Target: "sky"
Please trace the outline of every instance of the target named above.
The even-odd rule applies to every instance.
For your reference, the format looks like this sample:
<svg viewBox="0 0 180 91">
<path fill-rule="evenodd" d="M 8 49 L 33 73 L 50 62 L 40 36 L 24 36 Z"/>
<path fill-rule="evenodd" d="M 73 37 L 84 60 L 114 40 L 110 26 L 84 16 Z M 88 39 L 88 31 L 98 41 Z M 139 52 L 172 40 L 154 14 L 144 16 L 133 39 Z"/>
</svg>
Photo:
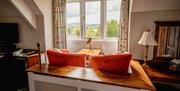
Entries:
<svg viewBox="0 0 180 91">
<path fill-rule="evenodd" d="M 86 11 L 85 9 L 86 20 L 86 24 L 100 24 L 100 1 L 92 1 L 90 2 L 86 2 L 85 7 Z M 80 6 L 79 2 L 74 2 L 72 3 L 68 3 L 66 4 L 67 8 L 67 24 L 78 23 L 80 23 Z M 107 16 L 106 14 L 107 20 L 112 19 L 118 20 L 119 22 L 120 15 L 119 17 L 120 13 L 120 1 L 122 0 L 108 0 L 107 3 Z"/>
</svg>

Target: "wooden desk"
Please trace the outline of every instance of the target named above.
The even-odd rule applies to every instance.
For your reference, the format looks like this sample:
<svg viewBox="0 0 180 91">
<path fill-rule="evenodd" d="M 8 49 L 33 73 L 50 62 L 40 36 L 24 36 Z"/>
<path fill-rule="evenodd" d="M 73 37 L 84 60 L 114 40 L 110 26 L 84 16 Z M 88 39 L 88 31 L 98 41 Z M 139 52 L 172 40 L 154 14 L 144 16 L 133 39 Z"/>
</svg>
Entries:
<svg viewBox="0 0 180 91">
<path fill-rule="evenodd" d="M 39 63 L 39 54 L 38 53 L 34 53 L 34 54 L 29 55 L 25 57 L 17 56 L 15 56 L 15 59 L 18 61 L 24 61 L 27 69 L 28 68 L 29 68 Z"/>
<path fill-rule="evenodd" d="M 101 51 L 100 49 L 90 49 L 92 50 L 88 49 L 83 49 L 81 50 L 77 53 L 81 54 L 94 55 L 98 55 L 102 52 Z"/>
<path fill-rule="evenodd" d="M 152 81 L 165 82 L 180 83 L 180 75 L 178 74 L 173 73 L 168 71 L 169 70 L 164 70 L 156 68 L 144 67 L 143 67 L 145 71 L 149 77 Z"/>
<path fill-rule="evenodd" d="M 77 53 L 82 54 L 86 54 L 87 55 L 86 58 L 86 67 L 90 68 L 88 67 L 90 67 L 89 63 L 90 61 L 89 60 L 89 56 L 92 55 L 100 55 L 101 53 L 101 49 L 90 49 L 92 50 L 88 49 L 83 49 L 81 50 Z"/>
<path fill-rule="evenodd" d="M 120 74 L 109 72 L 94 70 L 90 68 L 75 67 L 69 66 L 53 66 L 45 64 L 41 64 L 41 69 L 39 65 L 37 65 L 32 67 L 28 69 L 27 69 L 29 81 L 29 85 L 30 91 L 42 91 L 42 89 L 46 91 L 54 89 L 53 91 L 58 91 L 58 87 L 60 90 L 65 91 L 68 89 L 68 91 L 121 91 L 137 91 L 141 90 L 143 91 L 152 90 L 154 91 L 155 89 L 153 85 L 138 62 L 132 61 L 131 62 L 132 74 Z M 66 90 L 63 90 L 61 89 L 65 89 Z"/>
<path fill-rule="evenodd" d="M 0 79 L 0 85 L 1 83 L 0 89 L 3 89 L 5 86 L 6 91 L 14 91 L 18 89 L 23 88 L 28 86 L 28 79 L 27 74 L 25 70 L 26 69 L 35 65 L 38 64 L 38 59 L 39 61 L 38 54 L 32 54 L 24 57 L 17 56 L 2 58 L 0 62 L 0 70 L 1 74 Z M 13 89 L 15 90 L 12 90 Z"/>
</svg>

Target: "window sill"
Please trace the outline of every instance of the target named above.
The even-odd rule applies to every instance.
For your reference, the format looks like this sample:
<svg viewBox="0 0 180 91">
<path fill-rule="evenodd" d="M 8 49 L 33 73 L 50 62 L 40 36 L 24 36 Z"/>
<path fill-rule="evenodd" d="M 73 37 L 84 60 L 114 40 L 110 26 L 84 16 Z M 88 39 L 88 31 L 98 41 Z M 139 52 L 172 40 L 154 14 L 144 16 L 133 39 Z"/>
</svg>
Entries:
<svg viewBox="0 0 180 91">
<path fill-rule="evenodd" d="M 102 42 L 104 43 L 109 42 L 107 43 L 112 42 L 110 43 L 118 42 L 118 38 L 106 38 L 104 39 L 92 39 L 92 42 Z M 83 42 L 87 41 L 87 39 L 75 38 L 68 38 L 67 41 L 79 42 Z"/>
</svg>

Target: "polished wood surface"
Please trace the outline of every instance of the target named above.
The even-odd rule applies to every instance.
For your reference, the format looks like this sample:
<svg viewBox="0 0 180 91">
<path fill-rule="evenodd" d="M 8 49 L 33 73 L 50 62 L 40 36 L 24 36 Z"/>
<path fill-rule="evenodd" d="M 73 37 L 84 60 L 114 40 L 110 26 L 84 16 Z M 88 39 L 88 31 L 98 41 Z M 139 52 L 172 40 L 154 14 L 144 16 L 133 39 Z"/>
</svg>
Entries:
<svg viewBox="0 0 180 91">
<path fill-rule="evenodd" d="M 169 72 L 166 68 L 166 70 L 159 69 L 157 68 L 143 67 L 145 71 L 151 80 L 155 81 L 166 82 L 180 83 L 180 75 L 178 74 L 173 73 L 175 72 Z"/>
<path fill-rule="evenodd" d="M 85 81 L 93 82 L 107 84 L 121 86 L 134 88 L 143 89 L 155 90 L 155 88 L 152 83 L 149 79 L 147 75 L 145 73 L 143 69 L 139 63 L 135 61 L 132 60 L 131 63 L 132 73 L 126 74 L 115 73 L 103 71 L 96 70 L 89 68 L 76 67 L 68 66 L 53 66 L 45 64 L 42 64 L 41 67 L 41 69 L 39 65 L 36 65 L 26 70 L 29 72 L 33 72 L 37 74 L 39 74 L 53 76 L 65 78 L 72 79 L 84 80 Z"/>
<path fill-rule="evenodd" d="M 93 55 L 99 55 L 101 51 L 100 49 L 90 49 L 92 50 L 88 49 L 83 49 L 78 52 L 80 54 Z"/>
<path fill-rule="evenodd" d="M 29 55 L 27 58 L 27 68 L 31 67 L 37 64 L 39 64 L 39 54 L 37 53 L 35 54 Z"/>
<path fill-rule="evenodd" d="M 32 53 L 34 54 L 30 54 L 27 56 L 15 56 L 15 57 L 16 60 L 20 60 L 25 61 L 26 68 L 32 67 L 33 66 L 39 63 L 39 54 L 37 53 Z"/>
</svg>

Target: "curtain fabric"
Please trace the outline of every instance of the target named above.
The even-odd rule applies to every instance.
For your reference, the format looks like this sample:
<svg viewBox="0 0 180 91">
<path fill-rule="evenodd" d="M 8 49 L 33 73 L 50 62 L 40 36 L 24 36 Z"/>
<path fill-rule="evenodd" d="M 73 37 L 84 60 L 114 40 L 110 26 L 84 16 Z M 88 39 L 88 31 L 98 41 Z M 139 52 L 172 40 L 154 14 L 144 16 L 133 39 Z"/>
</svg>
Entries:
<svg viewBox="0 0 180 91">
<path fill-rule="evenodd" d="M 129 19 L 129 6 L 130 0 L 122 0 L 121 4 L 120 19 L 120 27 L 118 41 L 118 51 L 119 51 L 123 52 L 128 51 L 128 33 Z"/>
<path fill-rule="evenodd" d="M 54 47 L 56 48 L 65 49 L 66 47 L 66 0 L 53 0 L 53 34 L 54 40 L 53 38 L 54 42 Z"/>
</svg>

